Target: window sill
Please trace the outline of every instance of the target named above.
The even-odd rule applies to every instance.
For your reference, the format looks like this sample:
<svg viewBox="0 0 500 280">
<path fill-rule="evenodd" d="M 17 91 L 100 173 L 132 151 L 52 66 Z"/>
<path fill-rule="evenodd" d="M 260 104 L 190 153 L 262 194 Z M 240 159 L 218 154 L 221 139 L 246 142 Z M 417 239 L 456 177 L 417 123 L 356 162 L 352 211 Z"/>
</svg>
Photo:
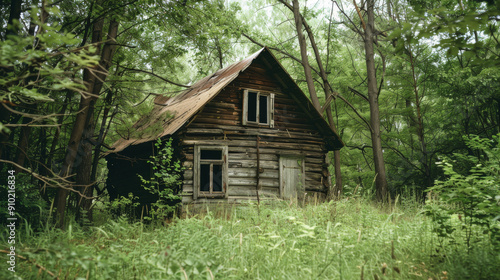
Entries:
<svg viewBox="0 0 500 280">
<path fill-rule="evenodd" d="M 205 193 L 201 193 L 201 192 L 198 194 L 198 198 L 225 198 L 225 193 L 211 193 L 213 194 Z"/>
<path fill-rule="evenodd" d="M 242 126 L 255 127 L 259 127 L 272 128 L 270 124 L 266 124 L 254 123 L 250 123 L 248 122 L 244 125 Z"/>
</svg>

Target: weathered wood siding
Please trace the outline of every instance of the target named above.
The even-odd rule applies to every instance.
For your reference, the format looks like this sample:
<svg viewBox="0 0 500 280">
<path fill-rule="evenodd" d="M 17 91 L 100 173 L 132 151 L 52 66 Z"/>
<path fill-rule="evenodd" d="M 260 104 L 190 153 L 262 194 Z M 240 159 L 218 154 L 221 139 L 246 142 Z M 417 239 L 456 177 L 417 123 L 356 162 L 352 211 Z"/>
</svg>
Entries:
<svg viewBox="0 0 500 280">
<path fill-rule="evenodd" d="M 257 170 L 257 139 L 259 135 L 260 166 L 261 170 L 260 177 L 261 186 L 259 193 L 261 198 L 276 198 L 280 196 L 279 185 L 279 155 L 299 155 L 305 158 L 305 190 L 309 196 L 315 193 L 323 198 L 329 185 L 327 165 L 325 157 L 327 153 L 324 141 L 313 124 L 296 102 L 276 80 L 258 58 L 234 81 L 225 88 L 196 116 L 192 122 L 176 134 L 180 139 L 185 157 L 183 164 L 186 169 L 184 175 L 183 191 L 186 195 L 182 198 L 184 203 L 193 201 L 193 168 L 194 144 L 206 145 L 215 144 L 228 146 L 228 171 L 229 175 L 228 190 L 228 199 L 232 201 L 242 199 L 256 198 Z M 261 90 L 275 93 L 274 113 L 275 127 L 271 128 L 250 126 L 242 126 L 243 89 Z M 198 199 L 198 201 L 221 201 L 213 199 Z"/>
</svg>

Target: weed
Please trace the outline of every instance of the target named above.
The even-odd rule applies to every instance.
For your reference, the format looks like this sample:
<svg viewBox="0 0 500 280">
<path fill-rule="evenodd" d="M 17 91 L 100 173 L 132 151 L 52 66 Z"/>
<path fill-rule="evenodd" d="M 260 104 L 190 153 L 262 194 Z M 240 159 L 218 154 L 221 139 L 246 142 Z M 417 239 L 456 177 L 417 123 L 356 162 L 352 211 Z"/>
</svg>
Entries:
<svg viewBox="0 0 500 280">
<path fill-rule="evenodd" d="M 399 204 L 391 209 L 383 209 L 361 198 L 300 207 L 284 202 L 261 203 L 260 207 L 253 203 L 243 203 L 237 206 L 221 205 L 208 209 L 206 213 L 187 214 L 182 218 L 177 218 L 165 228 L 131 221 L 123 217 L 84 230 L 77 224 L 71 224 L 71 231 L 65 232 L 49 227 L 37 234 L 27 228 L 19 232 L 21 242 L 15 251 L 29 261 L 18 259 L 16 276 L 26 279 L 53 279 L 49 272 L 62 279 L 249 279 L 362 279 L 361 274 L 366 279 L 445 279 L 466 279 L 476 275 L 475 279 L 495 279 L 494 273 L 498 263 L 498 254 L 491 248 L 483 247 L 468 254 L 465 244 L 439 247 L 435 241 L 435 234 L 431 231 L 432 221 L 421 213 L 422 209 L 417 206 Z M 12 276 L 4 269 L 0 274 L 0 278 L 9 280 Z M 7 254 L 2 254 L 0 261 L 4 261 Z M 5 230 L 1 236 L 5 239 Z"/>
</svg>

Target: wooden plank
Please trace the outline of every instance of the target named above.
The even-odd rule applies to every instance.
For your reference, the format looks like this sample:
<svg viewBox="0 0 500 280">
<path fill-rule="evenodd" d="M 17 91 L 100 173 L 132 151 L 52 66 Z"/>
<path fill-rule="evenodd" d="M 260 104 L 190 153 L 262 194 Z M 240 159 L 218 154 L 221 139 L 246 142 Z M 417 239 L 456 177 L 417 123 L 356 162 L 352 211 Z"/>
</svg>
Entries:
<svg viewBox="0 0 500 280">
<path fill-rule="evenodd" d="M 318 173 L 322 172 L 322 167 L 323 169 L 322 165 L 315 164 L 311 163 L 306 163 L 305 168 L 306 172 L 314 172 Z"/>
<path fill-rule="evenodd" d="M 257 173 L 257 172 L 256 168 L 229 168 L 229 177 L 240 177 L 255 178 Z M 266 179 L 278 179 L 279 177 L 278 171 L 274 169 L 263 169 L 263 173 L 260 173 L 260 177 Z"/>
<path fill-rule="evenodd" d="M 231 125 L 238 125 L 240 124 L 240 120 L 231 120 L 212 118 L 205 118 L 201 117 L 199 118 L 197 117 L 195 121 L 198 123 L 204 124 Z"/>
<path fill-rule="evenodd" d="M 322 154 L 304 151 L 290 150 L 280 150 L 266 149 L 262 149 L 261 154 L 261 159 L 271 161 L 277 161 L 280 154 L 291 155 L 306 156 L 308 162 L 313 163 L 322 164 L 323 162 Z M 256 149 L 252 148 L 244 147 L 229 147 L 229 153 L 228 157 L 230 162 L 236 162 L 240 160 L 257 160 Z M 195 157 L 191 154 L 186 154 L 185 159 L 191 161 Z"/>
<path fill-rule="evenodd" d="M 315 148 L 324 146 L 324 142 L 322 138 L 310 137 L 305 137 L 293 136 L 290 132 L 286 131 L 281 131 L 271 134 L 265 134 L 257 132 L 253 133 L 249 131 L 244 132 L 234 131 L 225 131 L 226 138 L 233 140 L 242 140 L 251 139 L 250 135 L 251 136 L 260 135 L 262 142 L 272 142 L 289 143 L 293 143 L 303 145 L 314 145 Z"/>
<path fill-rule="evenodd" d="M 221 108 L 209 107 L 205 107 L 202 112 L 203 114 L 206 113 L 218 114 L 231 115 L 241 116 L 242 112 L 240 109 L 229 109 Z"/>
<path fill-rule="evenodd" d="M 192 195 L 193 191 L 193 185 L 191 184 L 184 184 L 182 187 L 182 192 L 187 194 Z"/>
<path fill-rule="evenodd" d="M 256 168 L 257 164 L 255 160 L 240 160 L 236 162 L 229 162 L 229 168 Z M 261 161 L 260 163 L 260 167 L 262 168 L 269 169 L 278 169 L 278 162 L 276 161 Z"/>
<path fill-rule="evenodd" d="M 182 142 L 183 145 L 195 145 L 193 144 L 202 145 L 212 145 L 216 144 L 221 145 L 226 145 L 230 147 L 256 147 L 256 141 L 248 140 L 228 140 L 212 141 L 216 139 L 209 140 L 205 139 L 194 140 L 188 139 L 184 139 Z M 304 145 L 296 143 L 287 143 L 285 147 L 283 143 L 276 143 L 265 141 L 261 141 L 262 148 L 286 149 L 293 150 L 302 150 L 315 151 L 322 150 L 322 146 L 318 145 L 310 144 Z"/>
<path fill-rule="evenodd" d="M 192 180 L 193 176 L 193 170 L 191 169 L 186 169 L 188 170 L 184 170 L 183 175 L 184 180 Z"/>
<path fill-rule="evenodd" d="M 235 162 L 233 161 L 244 160 L 257 160 L 257 154 L 255 153 L 231 153 L 230 151 L 229 156 L 229 160 Z M 260 160 L 272 160 L 277 161 L 279 157 L 275 154 L 270 154 L 261 152 L 260 156 Z"/>
<path fill-rule="evenodd" d="M 306 172 L 306 180 L 314 180 L 320 182 L 321 182 L 321 180 L 323 176 L 321 173 Z"/>
<path fill-rule="evenodd" d="M 253 77 L 249 75 L 246 75 L 244 71 L 241 75 L 240 73 L 240 77 L 242 80 L 238 83 L 241 85 L 245 87 L 247 87 L 251 89 L 257 89 L 254 87 L 263 87 L 265 88 L 276 89 L 280 87 L 273 81 L 271 80 L 260 80 L 256 77 Z"/>
<path fill-rule="evenodd" d="M 241 98 L 242 94 L 245 89 L 251 89 L 253 88 L 244 87 L 236 83 L 231 83 L 230 85 L 226 86 L 225 90 L 228 90 L 229 94 L 230 97 L 235 98 Z M 269 91 L 261 89 L 255 89 L 253 90 L 258 90 L 269 93 L 273 93 L 277 95 L 282 97 L 289 98 L 288 94 L 281 92 L 283 91 L 279 88 L 273 88 L 273 89 Z"/>
<path fill-rule="evenodd" d="M 257 128 L 249 127 L 243 127 L 235 125 L 224 125 L 202 124 L 192 123 L 189 128 L 200 128 L 209 129 L 207 128 L 223 129 L 227 134 L 233 131 L 242 133 L 246 131 L 249 133 L 254 133 L 268 134 L 270 135 L 278 133 L 286 133 L 287 137 L 289 134 L 293 137 L 303 136 L 306 137 L 317 137 L 318 139 L 322 139 L 318 131 L 312 130 L 308 132 L 286 132 L 286 129 L 281 129 L 261 127 Z"/>
<path fill-rule="evenodd" d="M 276 114 L 274 120 L 279 122 L 288 123 L 299 124 L 304 125 L 308 125 L 310 128 L 315 126 L 314 125 L 310 120 L 304 118 L 300 118 L 295 116 L 287 116 Z"/>
<path fill-rule="evenodd" d="M 220 102 L 210 102 L 206 104 L 205 107 L 219 108 L 234 109 L 236 108 L 236 105 L 232 103 Z"/>
<path fill-rule="evenodd" d="M 202 119 L 215 119 L 219 120 L 220 119 L 227 120 L 231 120 L 233 121 L 241 119 L 239 118 L 241 117 L 235 114 L 230 114 L 212 113 L 203 112 L 199 114 L 197 118 Z"/>
<path fill-rule="evenodd" d="M 251 147 L 255 146 L 255 141 L 239 141 L 224 140 L 216 141 L 216 142 L 212 140 L 202 139 L 198 140 L 198 139 L 194 140 L 190 139 L 184 139 L 182 142 L 183 145 L 216 145 L 237 146 L 247 146 Z"/>
<path fill-rule="evenodd" d="M 256 191 L 255 186 L 231 186 L 228 191 L 229 191 L 229 196 L 256 196 Z M 277 198 L 279 197 L 279 189 L 275 187 L 271 188 L 265 187 L 263 186 L 259 191 L 259 196 L 261 197 L 265 197 L 265 196 Z"/>
<path fill-rule="evenodd" d="M 238 83 L 238 86 L 244 88 L 249 88 L 257 90 L 262 90 L 272 92 L 279 91 L 280 89 L 274 85 L 270 84 L 264 84 L 262 83 L 260 84 L 248 82 L 242 82 Z"/>
<path fill-rule="evenodd" d="M 284 154 L 287 155 L 299 155 L 304 156 L 308 158 L 313 158 L 320 163 L 324 162 L 324 153 L 308 150 L 294 150 L 286 148 L 287 143 L 282 143 L 282 149 L 278 149 L 274 148 L 273 149 L 265 148 L 261 148 L 261 154 L 275 155 L 275 156 Z M 249 147 L 233 147 L 229 147 L 229 152 L 234 154 L 239 153 L 249 154 L 252 160 L 254 157 L 250 155 L 256 153 L 256 149 Z"/>
<path fill-rule="evenodd" d="M 297 131 L 306 132 L 311 131 L 314 129 L 314 125 L 310 124 L 306 124 L 296 123 L 292 121 L 287 121 L 275 120 L 275 128 L 283 129 L 287 129 L 290 131 Z"/>
<path fill-rule="evenodd" d="M 257 184 L 257 180 L 256 178 L 236 177 L 230 177 L 229 180 L 229 185 L 230 187 L 239 186 L 245 186 L 253 188 L 255 191 L 255 188 Z M 260 181 L 262 187 L 272 187 L 279 188 L 279 181 L 276 179 L 267 179 L 261 178 Z"/>
<path fill-rule="evenodd" d="M 211 134 L 209 135 L 216 134 L 223 134 L 223 130 L 219 128 L 188 128 L 186 132 L 188 134 L 199 134 L 206 135 Z"/>
</svg>

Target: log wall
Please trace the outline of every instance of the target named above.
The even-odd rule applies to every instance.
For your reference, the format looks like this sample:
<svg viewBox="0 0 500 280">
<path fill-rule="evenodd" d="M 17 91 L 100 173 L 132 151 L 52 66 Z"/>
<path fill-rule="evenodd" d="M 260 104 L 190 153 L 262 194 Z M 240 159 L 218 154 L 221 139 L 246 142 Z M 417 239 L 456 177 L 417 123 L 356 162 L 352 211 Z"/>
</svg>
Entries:
<svg viewBox="0 0 500 280">
<path fill-rule="evenodd" d="M 184 192 L 183 203 L 193 202 L 193 173 L 194 145 L 228 145 L 228 201 L 256 199 L 257 171 L 257 137 L 260 137 L 259 146 L 260 187 L 259 194 L 261 200 L 280 197 L 279 186 L 279 155 L 295 155 L 305 157 L 305 190 L 308 197 L 314 194 L 324 198 L 330 183 L 326 160 L 327 151 L 325 147 L 325 143 L 315 126 L 290 95 L 275 81 L 262 62 L 257 59 L 236 79 L 225 88 L 186 126 L 177 133 L 183 147 L 184 160 L 183 164 L 186 169 L 184 173 L 183 192 Z M 275 127 L 242 126 L 243 91 L 247 89 L 260 90 L 275 93 L 274 113 Z M 216 202 L 222 200 L 201 198 L 196 202 Z"/>
</svg>

